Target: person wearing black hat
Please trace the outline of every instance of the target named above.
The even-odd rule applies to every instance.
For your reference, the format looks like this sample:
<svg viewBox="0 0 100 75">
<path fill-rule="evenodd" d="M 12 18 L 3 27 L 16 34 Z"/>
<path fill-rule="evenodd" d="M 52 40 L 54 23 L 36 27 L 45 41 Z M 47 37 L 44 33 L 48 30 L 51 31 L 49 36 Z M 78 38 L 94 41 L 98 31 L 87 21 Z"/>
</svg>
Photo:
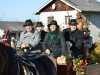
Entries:
<svg viewBox="0 0 100 75">
<path fill-rule="evenodd" d="M 51 56 L 55 58 L 55 59 L 60 56 L 60 57 L 62 61 L 65 57 L 66 53 L 65 50 L 66 52 L 65 44 L 65 40 L 62 34 L 59 30 L 59 27 L 56 20 L 52 20 L 50 23 L 49 25 L 48 23 L 48 29 L 49 31 L 46 35 L 44 40 L 43 47 L 46 53 Z"/>
<path fill-rule="evenodd" d="M 36 29 L 40 32 L 41 32 L 40 36 L 41 34 L 41 41 L 39 42 L 43 42 L 44 40 L 45 35 L 47 32 L 43 30 L 44 26 L 42 22 L 37 22 Z"/>
<path fill-rule="evenodd" d="M 83 28 L 84 36 L 84 40 L 83 41 L 84 45 L 88 47 L 89 48 L 91 48 L 93 43 L 92 38 L 90 35 L 90 30 L 87 29 L 89 28 Z"/>
<path fill-rule="evenodd" d="M 76 19 L 71 19 L 69 23 L 69 25 L 70 27 L 66 29 L 63 30 L 63 34 L 65 38 L 66 42 L 70 42 L 72 45 L 70 48 L 71 55 L 75 57 L 79 57 L 77 56 L 81 55 L 81 50 L 83 42 L 83 35 L 84 35 L 82 31 L 78 30 L 77 26 L 78 22 L 77 24 Z"/>
<path fill-rule="evenodd" d="M 24 26 L 26 30 L 22 32 L 21 32 L 19 41 L 17 42 L 17 46 L 15 47 L 20 47 L 21 49 L 28 48 L 30 49 L 28 50 L 34 50 L 38 49 L 38 45 L 41 39 L 40 38 L 40 32 L 39 32 L 33 28 L 33 24 L 31 20 L 29 19 L 27 20 L 26 20 L 24 25 L 22 26 Z"/>
<path fill-rule="evenodd" d="M 84 49 L 83 52 L 87 54 L 85 54 L 86 56 L 87 57 L 91 56 L 89 54 L 89 50 L 91 50 L 92 46 L 93 43 L 92 38 L 90 35 L 90 30 L 87 29 L 89 28 L 83 28 L 83 30 L 82 30 L 84 33 L 84 37 L 83 41 L 84 47 L 83 45 Z M 90 49 L 87 49 L 88 48 Z"/>
</svg>

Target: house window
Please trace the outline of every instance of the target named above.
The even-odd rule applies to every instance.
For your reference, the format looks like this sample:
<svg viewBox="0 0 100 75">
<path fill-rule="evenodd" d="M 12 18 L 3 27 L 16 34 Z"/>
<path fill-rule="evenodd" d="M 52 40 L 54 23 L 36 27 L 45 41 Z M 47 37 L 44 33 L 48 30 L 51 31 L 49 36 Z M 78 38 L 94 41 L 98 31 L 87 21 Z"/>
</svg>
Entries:
<svg viewBox="0 0 100 75">
<path fill-rule="evenodd" d="M 48 25 L 53 19 L 54 21 L 54 17 L 52 16 L 50 17 L 48 17 Z"/>
<path fill-rule="evenodd" d="M 69 24 L 68 23 L 68 18 L 72 19 L 70 18 L 73 16 L 65 16 L 65 25 Z"/>
<path fill-rule="evenodd" d="M 89 26 L 90 24 L 91 15 L 86 15 L 86 21 Z"/>
</svg>

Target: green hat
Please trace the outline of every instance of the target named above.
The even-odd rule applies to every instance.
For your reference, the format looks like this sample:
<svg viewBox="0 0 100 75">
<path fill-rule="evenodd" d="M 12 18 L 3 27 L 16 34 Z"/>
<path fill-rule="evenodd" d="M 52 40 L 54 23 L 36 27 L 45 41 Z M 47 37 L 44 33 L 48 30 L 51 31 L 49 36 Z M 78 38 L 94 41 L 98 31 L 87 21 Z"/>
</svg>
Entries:
<svg viewBox="0 0 100 75">
<path fill-rule="evenodd" d="M 49 25 L 48 23 L 48 27 L 50 27 L 50 25 L 55 25 L 59 27 L 56 20 L 52 20 L 50 23 Z"/>
<path fill-rule="evenodd" d="M 36 27 L 43 27 L 44 26 L 42 22 L 37 22 Z"/>
<path fill-rule="evenodd" d="M 76 20 L 77 19 L 71 19 L 69 25 L 73 25 L 76 26 L 78 24 Z"/>
<path fill-rule="evenodd" d="M 31 20 L 29 19 L 27 20 L 26 20 L 24 25 L 22 26 L 32 26 L 33 24 Z"/>
<path fill-rule="evenodd" d="M 86 31 L 90 32 L 91 31 L 87 29 L 89 28 L 83 28 L 83 30 L 81 31 L 86 32 Z"/>
</svg>

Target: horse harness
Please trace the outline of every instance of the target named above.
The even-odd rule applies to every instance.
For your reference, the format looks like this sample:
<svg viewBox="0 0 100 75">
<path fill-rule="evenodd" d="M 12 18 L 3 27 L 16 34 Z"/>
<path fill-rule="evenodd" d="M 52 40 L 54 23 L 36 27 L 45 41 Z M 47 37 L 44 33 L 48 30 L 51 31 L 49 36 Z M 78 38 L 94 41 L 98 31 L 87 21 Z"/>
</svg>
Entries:
<svg viewBox="0 0 100 75">
<path fill-rule="evenodd" d="M 34 54 L 30 53 L 28 53 L 25 55 L 18 56 L 18 62 L 19 60 L 18 65 L 19 63 L 20 62 L 23 67 L 24 65 L 25 70 L 26 68 L 27 75 L 33 75 L 33 72 L 29 70 L 27 66 L 33 67 L 35 69 L 36 73 L 36 75 L 39 75 L 39 72 L 35 65 L 31 60 L 34 60 L 39 58 L 44 55 L 42 54 L 37 54 L 37 55 L 33 53 Z M 17 67 L 19 67 L 18 71 L 18 75 L 21 73 L 19 73 L 20 71 L 20 66 Z"/>
</svg>

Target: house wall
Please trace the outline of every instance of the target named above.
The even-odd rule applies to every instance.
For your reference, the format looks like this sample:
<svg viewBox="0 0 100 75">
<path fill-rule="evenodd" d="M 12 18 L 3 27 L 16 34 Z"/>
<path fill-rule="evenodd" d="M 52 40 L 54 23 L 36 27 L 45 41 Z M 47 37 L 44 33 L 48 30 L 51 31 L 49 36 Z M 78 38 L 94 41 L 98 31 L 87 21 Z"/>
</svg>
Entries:
<svg viewBox="0 0 100 75">
<path fill-rule="evenodd" d="M 42 21 L 45 26 L 44 27 L 45 30 L 47 30 L 48 21 L 48 17 L 53 16 L 54 16 L 54 20 L 56 20 L 57 21 L 59 26 L 60 26 L 61 30 L 65 29 L 66 27 L 67 29 L 67 25 L 65 23 L 65 16 L 69 16 L 68 15 L 67 11 L 57 11 L 53 12 L 42 12 L 40 15 L 40 21 Z M 69 15 L 73 17 L 71 17 L 72 19 L 76 18 L 76 15 L 77 11 L 73 10 L 71 10 L 70 12 L 69 10 Z"/>
<path fill-rule="evenodd" d="M 94 12 L 95 13 L 91 12 L 83 12 L 83 15 L 86 19 L 86 15 L 90 15 L 90 23 L 89 28 L 91 31 L 91 35 L 93 38 L 93 42 L 98 41 L 99 40 L 100 42 L 100 37 L 98 37 L 100 30 L 100 13 Z"/>
</svg>

